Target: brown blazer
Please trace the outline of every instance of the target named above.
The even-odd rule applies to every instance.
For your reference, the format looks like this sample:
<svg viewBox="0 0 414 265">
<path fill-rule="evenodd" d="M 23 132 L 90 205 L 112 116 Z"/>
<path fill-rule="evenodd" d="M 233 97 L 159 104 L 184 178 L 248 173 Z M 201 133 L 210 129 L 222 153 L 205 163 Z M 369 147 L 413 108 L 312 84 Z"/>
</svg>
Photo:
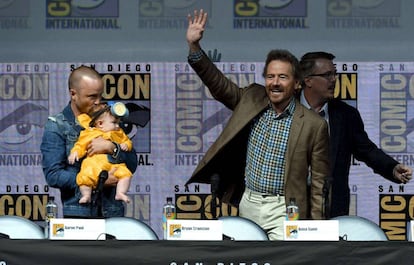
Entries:
<svg viewBox="0 0 414 265">
<path fill-rule="evenodd" d="M 223 201 L 237 206 L 244 190 L 244 173 L 246 157 L 247 142 L 252 120 L 262 112 L 268 105 L 269 101 L 263 86 L 258 84 L 252 84 L 245 88 L 240 88 L 225 77 L 205 55 L 200 61 L 190 64 L 208 88 L 215 99 L 221 102 L 227 107 L 233 111 L 232 116 L 220 135 L 205 154 L 186 184 L 197 182 L 202 183 L 210 183 L 210 179 L 213 174 L 219 174 L 220 178 L 218 197 Z M 287 201 L 291 198 L 295 198 L 300 210 L 300 219 L 322 219 L 322 191 L 324 180 L 329 175 L 329 138 L 327 125 L 324 120 L 312 111 L 307 110 L 296 100 L 296 108 L 293 117 L 286 156 L 286 160 L 284 194 Z M 310 167 L 312 178 L 310 189 L 307 189 L 307 179 Z"/>
</svg>

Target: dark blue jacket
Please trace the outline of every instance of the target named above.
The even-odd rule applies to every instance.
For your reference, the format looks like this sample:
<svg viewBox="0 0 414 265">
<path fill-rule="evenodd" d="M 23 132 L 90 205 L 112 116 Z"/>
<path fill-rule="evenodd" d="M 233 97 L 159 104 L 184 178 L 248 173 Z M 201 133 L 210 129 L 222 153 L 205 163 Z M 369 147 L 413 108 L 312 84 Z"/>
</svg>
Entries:
<svg viewBox="0 0 414 265">
<path fill-rule="evenodd" d="M 71 165 L 66 161 L 74 144 L 77 141 L 80 131 L 84 129 L 79 125 L 75 123 L 75 118 L 69 103 L 61 112 L 54 116 L 50 116 L 45 125 L 42 141 L 40 148 L 43 156 L 42 164 L 46 181 L 49 186 L 60 190 L 61 198 L 63 209 L 63 215 L 67 217 L 94 217 L 99 216 L 96 208 L 92 208 L 90 204 L 79 204 L 80 192 L 76 182 L 76 176 L 80 169 L 81 161 Z M 115 201 L 115 187 L 105 188 L 103 193 L 102 210 L 103 217 L 124 216 L 124 207 L 122 201 Z M 134 149 L 130 152 L 121 152 L 116 161 L 110 154 L 108 157 L 109 161 L 115 163 L 125 162 L 132 173 L 136 171 L 137 165 L 137 157 Z"/>
</svg>

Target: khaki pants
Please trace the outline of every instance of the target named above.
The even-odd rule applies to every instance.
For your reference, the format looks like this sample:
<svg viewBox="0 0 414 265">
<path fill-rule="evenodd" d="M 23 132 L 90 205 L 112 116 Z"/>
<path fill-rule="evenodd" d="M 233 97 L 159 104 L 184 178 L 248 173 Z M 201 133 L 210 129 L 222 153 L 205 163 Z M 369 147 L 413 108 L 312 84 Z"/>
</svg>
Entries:
<svg viewBox="0 0 414 265">
<path fill-rule="evenodd" d="M 249 219 L 253 221 L 263 228 L 267 233 L 270 240 L 283 240 L 283 223 L 286 218 L 286 208 L 285 197 L 280 195 L 273 195 L 260 193 L 252 191 L 246 188 L 243 195 L 239 205 L 239 216 Z"/>
</svg>

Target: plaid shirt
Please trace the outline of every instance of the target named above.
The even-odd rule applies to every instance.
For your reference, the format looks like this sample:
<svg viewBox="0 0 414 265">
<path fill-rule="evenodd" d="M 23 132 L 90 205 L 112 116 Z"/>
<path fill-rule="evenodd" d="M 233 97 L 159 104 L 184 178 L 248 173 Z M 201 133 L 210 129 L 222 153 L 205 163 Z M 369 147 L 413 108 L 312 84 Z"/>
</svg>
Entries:
<svg viewBox="0 0 414 265">
<path fill-rule="evenodd" d="M 248 142 L 246 164 L 245 174 L 246 178 L 246 187 L 254 191 L 270 194 L 284 194 L 285 153 L 286 153 L 289 135 L 295 108 L 295 102 L 293 98 L 282 114 L 277 115 L 271 106 L 253 121 Z"/>
</svg>

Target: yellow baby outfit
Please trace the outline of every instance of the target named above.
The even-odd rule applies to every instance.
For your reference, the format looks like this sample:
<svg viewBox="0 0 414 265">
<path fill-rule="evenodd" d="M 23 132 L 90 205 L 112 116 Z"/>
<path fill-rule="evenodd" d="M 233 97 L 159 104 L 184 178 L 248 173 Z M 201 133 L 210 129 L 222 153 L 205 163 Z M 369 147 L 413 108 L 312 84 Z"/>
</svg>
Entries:
<svg viewBox="0 0 414 265">
<path fill-rule="evenodd" d="M 100 172 L 103 170 L 109 171 L 114 168 L 118 168 L 113 175 L 118 178 L 132 177 L 132 173 L 127 167 L 125 163 L 114 164 L 109 162 L 107 154 L 96 154 L 92 156 L 86 156 L 82 162 L 80 171 L 77 175 L 76 181 L 79 186 L 84 185 L 96 188 Z M 132 150 L 132 142 L 124 132 L 122 129 L 116 131 L 104 132 L 97 128 L 88 126 L 91 120 L 88 114 L 80 114 L 77 118 L 80 125 L 86 129 L 81 131 L 78 139 L 70 153 L 77 152 L 79 158 L 84 157 L 86 154 L 88 144 L 95 138 L 100 137 L 119 144 L 126 143 L 129 151 Z"/>
</svg>

